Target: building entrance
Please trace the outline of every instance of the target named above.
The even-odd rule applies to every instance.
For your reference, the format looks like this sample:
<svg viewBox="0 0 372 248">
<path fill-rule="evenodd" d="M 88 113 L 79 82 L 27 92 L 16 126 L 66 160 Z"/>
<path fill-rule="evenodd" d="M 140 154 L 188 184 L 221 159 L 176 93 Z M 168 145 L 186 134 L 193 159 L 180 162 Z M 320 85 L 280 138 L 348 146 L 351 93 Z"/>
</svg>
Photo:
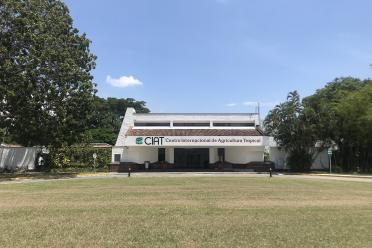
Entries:
<svg viewBox="0 0 372 248">
<path fill-rule="evenodd" d="M 174 151 L 174 156 L 175 168 L 180 169 L 207 169 L 209 164 L 209 149 L 207 148 L 175 148 Z"/>
</svg>

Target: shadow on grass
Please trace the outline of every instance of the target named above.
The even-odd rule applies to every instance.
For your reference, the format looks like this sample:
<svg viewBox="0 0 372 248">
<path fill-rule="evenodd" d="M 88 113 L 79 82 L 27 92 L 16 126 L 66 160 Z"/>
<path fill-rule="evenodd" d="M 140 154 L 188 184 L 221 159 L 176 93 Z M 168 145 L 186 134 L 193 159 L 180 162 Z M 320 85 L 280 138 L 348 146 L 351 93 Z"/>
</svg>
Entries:
<svg viewBox="0 0 372 248">
<path fill-rule="evenodd" d="M 61 173 L 41 172 L 18 172 L 14 173 L 0 173 L 0 182 L 7 181 L 11 181 L 25 179 L 64 179 L 73 178 L 77 177 L 78 173 L 77 172 L 73 173 L 72 172 L 66 173 Z"/>
</svg>

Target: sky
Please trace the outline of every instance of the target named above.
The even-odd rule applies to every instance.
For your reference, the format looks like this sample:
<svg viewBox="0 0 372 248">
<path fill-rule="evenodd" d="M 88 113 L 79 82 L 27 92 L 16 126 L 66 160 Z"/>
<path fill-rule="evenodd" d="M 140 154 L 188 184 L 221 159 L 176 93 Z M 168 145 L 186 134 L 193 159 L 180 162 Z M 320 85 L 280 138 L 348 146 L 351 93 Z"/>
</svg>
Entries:
<svg viewBox="0 0 372 248">
<path fill-rule="evenodd" d="M 107 0 L 103 1 L 81 0 L 65 0 L 76 27 L 91 40 L 91 51 L 98 56 L 96 69 L 92 73 L 98 89 L 98 95 L 102 97 L 132 98 L 145 101 L 152 112 L 255 112 L 256 102 L 260 102 L 261 112 L 263 116 L 278 103 L 285 101 L 288 92 L 296 90 L 304 97 L 312 94 L 336 77 L 351 76 L 364 79 L 372 76 L 372 21 L 371 15 L 372 1 L 368 0 L 207 0 Z"/>
</svg>

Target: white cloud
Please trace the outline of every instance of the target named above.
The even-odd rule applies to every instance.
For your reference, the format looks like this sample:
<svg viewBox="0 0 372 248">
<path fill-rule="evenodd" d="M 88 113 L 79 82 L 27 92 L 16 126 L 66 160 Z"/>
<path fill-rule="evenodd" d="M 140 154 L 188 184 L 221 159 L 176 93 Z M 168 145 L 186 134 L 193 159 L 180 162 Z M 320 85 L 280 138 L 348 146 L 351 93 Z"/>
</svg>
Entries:
<svg viewBox="0 0 372 248">
<path fill-rule="evenodd" d="M 230 103 L 225 105 L 228 107 L 233 107 L 238 105 L 235 103 Z"/>
<path fill-rule="evenodd" d="M 111 77 L 109 74 L 106 78 L 106 82 L 111 85 L 115 87 L 119 87 L 124 88 L 134 86 L 143 85 L 143 83 L 139 80 L 130 75 L 131 76 L 122 76 L 118 78 L 111 78 Z"/>
</svg>

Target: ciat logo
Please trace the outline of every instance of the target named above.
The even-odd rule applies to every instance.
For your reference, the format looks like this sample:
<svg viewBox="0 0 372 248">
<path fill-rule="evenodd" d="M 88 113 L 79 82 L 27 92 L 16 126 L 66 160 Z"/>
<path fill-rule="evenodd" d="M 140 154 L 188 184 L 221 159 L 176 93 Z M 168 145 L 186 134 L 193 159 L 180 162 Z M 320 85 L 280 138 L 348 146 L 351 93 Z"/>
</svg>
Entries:
<svg viewBox="0 0 372 248">
<path fill-rule="evenodd" d="M 163 143 L 164 137 L 137 137 L 136 140 L 136 144 L 140 145 L 144 143 L 146 145 L 156 145 L 160 146 L 164 144 Z"/>
<path fill-rule="evenodd" d="M 141 137 L 137 137 L 136 140 L 136 144 L 140 145 L 141 144 L 143 143 L 143 138 Z"/>
</svg>

